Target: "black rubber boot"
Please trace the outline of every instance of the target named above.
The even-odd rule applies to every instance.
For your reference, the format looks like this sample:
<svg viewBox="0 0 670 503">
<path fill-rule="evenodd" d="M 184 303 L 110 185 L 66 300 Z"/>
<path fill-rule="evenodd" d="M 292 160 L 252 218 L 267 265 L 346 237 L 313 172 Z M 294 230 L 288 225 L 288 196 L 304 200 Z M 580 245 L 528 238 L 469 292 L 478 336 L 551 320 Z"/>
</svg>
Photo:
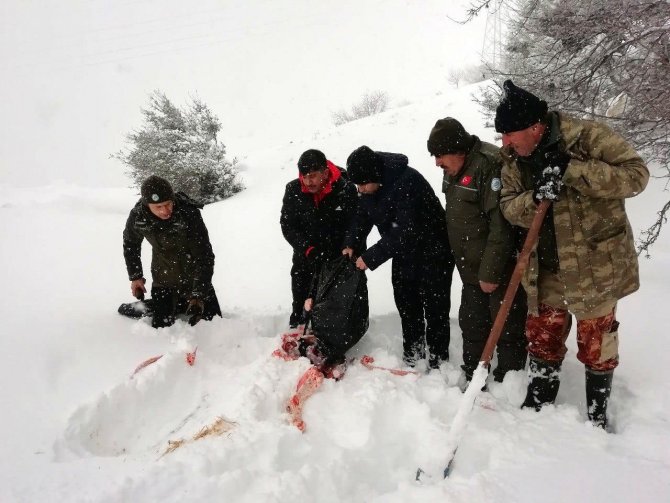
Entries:
<svg viewBox="0 0 670 503">
<path fill-rule="evenodd" d="M 587 412 L 589 420 L 596 426 L 607 430 L 608 426 L 607 413 L 607 407 L 609 400 L 612 385 L 613 371 L 594 371 L 587 368 L 585 377 L 586 389 L 586 398 Z"/>
<path fill-rule="evenodd" d="M 151 299 L 147 299 L 147 300 L 121 304 L 118 309 L 118 313 L 124 316 L 135 319 L 139 319 L 143 317 L 148 317 L 153 315 L 153 304 Z"/>
<path fill-rule="evenodd" d="M 549 362 L 531 357 L 529 360 L 529 380 L 526 397 L 521 408 L 533 408 L 538 412 L 544 405 L 553 404 L 559 391 L 561 362 Z"/>
</svg>

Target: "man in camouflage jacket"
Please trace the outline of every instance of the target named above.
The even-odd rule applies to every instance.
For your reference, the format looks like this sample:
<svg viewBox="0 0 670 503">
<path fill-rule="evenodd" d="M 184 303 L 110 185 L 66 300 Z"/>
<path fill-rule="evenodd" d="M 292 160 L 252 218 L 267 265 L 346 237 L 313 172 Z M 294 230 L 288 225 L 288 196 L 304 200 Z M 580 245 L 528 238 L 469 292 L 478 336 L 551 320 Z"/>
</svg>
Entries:
<svg viewBox="0 0 670 503">
<path fill-rule="evenodd" d="M 443 185 L 446 201 L 446 218 L 450 245 L 463 283 L 459 317 L 459 323 L 463 337 L 463 365 L 464 375 L 463 388 L 472 379 L 503 298 L 514 266 L 515 249 L 514 230 L 502 215 L 499 205 L 501 161 L 498 148 L 467 133 L 459 121 L 449 117 L 437 121 L 430 133 L 427 143 L 428 150 L 444 173 Z M 507 371 L 524 369 L 527 356 L 524 331 L 527 311 L 524 291 L 519 288 L 497 346 L 498 364 L 493 373 L 496 381 L 501 383 Z"/>
<path fill-rule="evenodd" d="M 142 301 L 146 292 L 141 256 L 141 245 L 145 237 L 152 247 L 152 258 L 151 269 L 152 277 L 151 300 L 132 304 L 122 304 L 119 308 L 119 313 L 134 318 L 151 315 L 153 328 L 173 325 L 178 314 L 186 313 L 192 326 L 202 319 L 210 320 L 216 315 L 221 315 L 217 298 L 211 280 L 213 275 L 214 257 L 207 230 L 200 213 L 201 206 L 182 193 L 175 194 L 168 181 L 154 174 L 144 181 L 141 188 L 141 198 L 130 212 L 123 234 L 123 250 L 132 294 Z"/>
<path fill-rule="evenodd" d="M 566 352 L 565 341 L 569 332 L 572 312 L 577 321 L 578 359 L 586 366 L 586 394 L 589 419 L 596 425 L 607 429 L 606 410 L 611 388 L 613 370 L 618 364 L 618 322 L 615 317 L 617 301 L 639 288 L 638 266 L 632 230 L 625 211 L 625 198 L 637 196 L 646 186 L 650 174 L 642 159 L 625 140 L 602 123 L 577 119 L 558 112 L 548 112 L 547 103 L 509 81 L 504 82 L 504 93 L 496 112 L 495 128 L 503 137 L 503 157 L 501 207 L 504 215 L 512 224 L 528 228 L 533 218 L 537 203 L 546 198 L 553 202 L 542 226 L 537 247 L 531 254 L 530 263 L 522 282 L 528 295 L 529 313 L 526 330 L 531 360 L 528 393 L 523 406 L 537 409 L 555 400 L 559 384 L 558 372 Z"/>
</svg>

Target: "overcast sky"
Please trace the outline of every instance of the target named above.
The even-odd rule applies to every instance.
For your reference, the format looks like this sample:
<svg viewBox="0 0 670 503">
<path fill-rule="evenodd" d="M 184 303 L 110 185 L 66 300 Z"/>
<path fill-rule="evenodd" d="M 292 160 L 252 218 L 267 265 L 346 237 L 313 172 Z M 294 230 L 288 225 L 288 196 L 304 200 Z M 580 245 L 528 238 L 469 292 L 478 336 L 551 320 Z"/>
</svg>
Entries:
<svg viewBox="0 0 670 503">
<path fill-rule="evenodd" d="M 301 0 L 180 1 L 170 0 L 105 1 L 101 0 L 66 0 L 59 2 L 4 0 L 0 8 L 0 60 L 4 69 L 0 87 L 3 104 L 0 155 L 0 183 L 15 185 L 43 185 L 61 180 L 82 185 L 126 185 L 122 165 L 108 156 L 122 147 L 125 134 L 141 124 L 140 110 L 152 90 L 161 89 L 179 106 L 195 94 L 204 100 L 224 123 L 220 138 L 234 155 L 242 158 L 248 149 L 284 143 L 331 126 L 331 112 L 350 105 L 368 89 L 388 91 L 394 104 L 418 101 L 425 95 L 449 91 L 448 73 L 459 67 L 477 63 L 484 39 L 485 17 L 464 27 L 449 20 L 447 16 L 462 17 L 462 8 L 440 0 L 410 2 L 403 0 L 343 0 L 336 2 Z"/>
</svg>

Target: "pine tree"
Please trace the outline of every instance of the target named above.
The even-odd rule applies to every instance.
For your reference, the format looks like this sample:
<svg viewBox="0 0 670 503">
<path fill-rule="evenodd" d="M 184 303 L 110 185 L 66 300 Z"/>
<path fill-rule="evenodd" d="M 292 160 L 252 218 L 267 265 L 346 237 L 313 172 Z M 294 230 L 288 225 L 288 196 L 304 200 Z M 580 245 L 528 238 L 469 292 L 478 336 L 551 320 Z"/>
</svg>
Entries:
<svg viewBox="0 0 670 503">
<path fill-rule="evenodd" d="M 229 161 L 225 155 L 225 146 L 216 139 L 221 127 L 220 121 L 203 102 L 195 97 L 187 107 L 181 109 L 177 107 L 160 91 L 155 91 L 150 95 L 148 107 L 140 109 L 145 119 L 141 129 L 128 134 L 127 139 L 129 147 L 113 155 L 128 167 L 127 173 L 138 189 L 147 177 L 153 174 L 160 176 L 170 181 L 176 191 L 182 191 L 204 203 L 211 203 L 228 197 L 238 192 L 243 188 L 238 179 L 235 160 Z"/>
</svg>

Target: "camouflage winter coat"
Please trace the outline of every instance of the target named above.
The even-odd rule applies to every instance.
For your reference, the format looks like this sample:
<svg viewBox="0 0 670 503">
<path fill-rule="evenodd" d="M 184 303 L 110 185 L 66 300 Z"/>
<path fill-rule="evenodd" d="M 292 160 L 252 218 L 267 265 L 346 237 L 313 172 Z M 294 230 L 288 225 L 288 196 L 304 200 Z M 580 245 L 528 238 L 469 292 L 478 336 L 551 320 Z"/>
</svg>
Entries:
<svg viewBox="0 0 670 503">
<path fill-rule="evenodd" d="M 565 185 L 558 201 L 553 204 L 553 220 L 560 273 L 565 289 L 562 293 L 567 303 L 567 308 L 574 313 L 587 312 L 606 302 L 615 301 L 639 289 L 638 265 L 632 230 L 626 214 L 624 200 L 640 193 L 647 185 L 650 174 L 642 159 L 625 140 L 602 123 L 577 119 L 561 113 L 551 113 L 551 117 L 559 132 L 559 147 L 568 152 L 571 158 L 563 179 Z M 501 152 L 503 158 L 501 204 L 502 213 L 512 224 L 529 228 L 536 209 L 527 173 L 522 173 L 521 163 L 507 146 Z M 522 282 L 528 295 L 529 312 L 537 313 L 538 303 L 537 279 L 538 275 L 538 255 L 534 251 Z"/>
<path fill-rule="evenodd" d="M 140 199 L 130 213 L 123 234 L 123 247 L 128 276 L 131 281 L 144 277 L 141 259 L 141 244 L 145 237 L 152 247 L 151 273 L 153 286 L 178 289 L 187 298 L 193 297 L 204 298 L 211 294 L 213 288 L 211 283 L 215 259 L 210 242 L 208 232 L 200 213 L 200 206 L 182 193 L 176 193 L 173 212 L 170 219 L 162 220 L 153 215 Z"/>
</svg>

